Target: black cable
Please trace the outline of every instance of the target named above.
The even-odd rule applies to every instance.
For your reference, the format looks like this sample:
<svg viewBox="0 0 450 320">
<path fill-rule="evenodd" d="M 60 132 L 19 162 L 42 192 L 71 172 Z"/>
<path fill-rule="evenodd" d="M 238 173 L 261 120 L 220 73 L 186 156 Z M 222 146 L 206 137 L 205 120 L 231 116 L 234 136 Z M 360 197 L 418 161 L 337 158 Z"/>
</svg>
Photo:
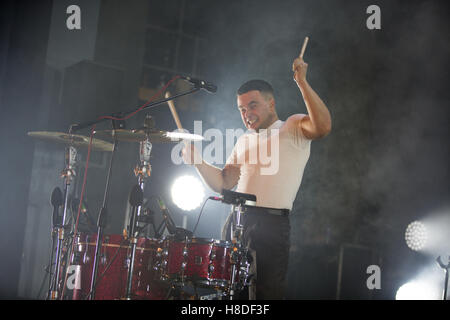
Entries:
<svg viewBox="0 0 450 320">
<path fill-rule="evenodd" d="M 202 206 L 199 214 L 198 219 L 192 233 L 193 237 L 195 234 L 195 232 L 197 228 L 202 214 L 204 207 L 208 200 L 210 200 L 209 196 L 204 202 Z"/>
</svg>

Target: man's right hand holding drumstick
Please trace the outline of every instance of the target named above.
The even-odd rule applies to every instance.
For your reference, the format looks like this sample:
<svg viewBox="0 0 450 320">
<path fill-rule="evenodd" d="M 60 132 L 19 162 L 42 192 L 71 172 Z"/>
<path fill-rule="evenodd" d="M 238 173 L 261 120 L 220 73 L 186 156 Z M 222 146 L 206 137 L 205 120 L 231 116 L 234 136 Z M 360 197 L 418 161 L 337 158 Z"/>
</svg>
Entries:
<svg viewBox="0 0 450 320">
<path fill-rule="evenodd" d="M 292 69 L 294 73 L 294 79 L 301 92 L 309 114 L 300 120 L 298 125 L 300 126 L 304 136 L 312 140 L 321 138 L 327 135 L 331 130 L 331 116 L 325 104 L 308 83 L 306 79 L 308 64 L 304 62 L 303 57 L 308 41 L 308 37 L 306 37 L 300 54 L 293 62 Z"/>
</svg>

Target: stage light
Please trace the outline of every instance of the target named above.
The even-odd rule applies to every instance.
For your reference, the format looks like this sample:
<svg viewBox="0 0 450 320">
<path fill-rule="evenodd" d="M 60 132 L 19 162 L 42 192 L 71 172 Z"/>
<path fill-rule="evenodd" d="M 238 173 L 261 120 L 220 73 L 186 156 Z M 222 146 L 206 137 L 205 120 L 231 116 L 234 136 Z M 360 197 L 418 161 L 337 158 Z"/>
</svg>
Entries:
<svg viewBox="0 0 450 320">
<path fill-rule="evenodd" d="M 431 284 L 424 281 L 411 281 L 401 286 L 397 291 L 395 299 L 398 300 L 439 300 L 439 291 Z"/>
<path fill-rule="evenodd" d="M 413 221 L 415 222 L 410 223 L 407 228 L 405 232 L 405 239 L 408 246 L 410 248 L 415 251 L 418 251 L 424 249 L 427 243 L 427 229 L 424 224 L 418 221 Z"/>
<path fill-rule="evenodd" d="M 182 176 L 177 178 L 172 186 L 171 193 L 173 202 L 182 210 L 190 211 L 195 209 L 200 206 L 205 196 L 205 191 L 202 183 L 199 179 L 192 176 Z"/>
</svg>

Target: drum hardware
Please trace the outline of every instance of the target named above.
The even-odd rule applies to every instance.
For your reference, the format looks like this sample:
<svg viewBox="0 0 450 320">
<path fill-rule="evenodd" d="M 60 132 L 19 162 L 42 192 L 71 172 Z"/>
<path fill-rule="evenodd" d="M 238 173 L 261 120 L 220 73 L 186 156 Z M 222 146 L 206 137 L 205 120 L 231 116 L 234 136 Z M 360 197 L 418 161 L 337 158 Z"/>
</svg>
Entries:
<svg viewBox="0 0 450 320">
<path fill-rule="evenodd" d="M 74 134 L 69 129 L 69 133 L 41 131 L 28 132 L 28 136 L 35 138 L 59 144 L 65 145 L 65 168 L 61 171 L 61 176 L 64 180 L 64 197 L 63 213 L 61 217 L 62 221 L 57 226 L 53 226 L 58 238 L 56 242 L 57 244 L 53 276 L 47 298 L 52 300 L 62 298 L 64 290 L 61 286 L 61 275 L 63 271 L 62 252 L 64 240 L 67 238 L 65 233 L 67 216 L 69 193 L 69 188 L 73 178 L 76 176 L 77 148 L 88 148 L 90 145 L 92 150 L 96 151 L 111 152 L 113 144 L 97 139 L 91 139 L 85 136 Z M 71 254 L 69 250 L 66 257 L 70 257 Z"/>
<path fill-rule="evenodd" d="M 154 218 L 154 212 L 148 208 L 143 203 L 142 208 L 142 209 L 139 216 L 137 218 L 138 225 L 140 223 L 144 224 L 143 226 L 139 226 L 137 229 L 137 233 L 139 234 L 149 225 L 151 225 L 155 235 L 156 233 L 156 228 Z"/>
<path fill-rule="evenodd" d="M 95 299 L 95 289 L 98 266 L 98 259 L 103 233 L 107 218 L 107 209 L 106 205 L 109 188 L 110 179 L 112 170 L 112 165 L 116 148 L 119 140 L 116 136 L 116 132 L 121 132 L 117 130 L 124 129 L 115 124 L 121 124 L 116 121 L 124 121 L 138 112 L 166 102 L 173 99 L 199 91 L 202 87 L 196 86 L 190 90 L 178 94 L 174 96 L 150 103 L 150 102 L 127 112 L 113 113 L 108 116 L 103 116 L 94 120 L 79 124 L 72 124 L 69 131 L 71 134 L 85 128 L 92 127 L 101 122 L 108 120 L 112 120 L 112 137 L 114 141 L 112 149 L 112 153 L 109 166 L 102 208 L 101 209 L 98 218 L 97 227 L 98 225 L 96 252 L 94 259 L 94 263 L 91 284 L 91 299 Z M 177 76 L 168 82 L 162 90 L 164 90 L 174 81 L 181 76 Z"/>
<path fill-rule="evenodd" d="M 226 293 L 220 290 L 215 293 L 206 295 L 203 295 L 199 296 L 199 300 L 222 300 L 225 296 L 226 298 Z"/>
<path fill-rule="evenodd" d="M 81 278 L 81 271 L 82 273 L 81 267 L 82 263 L 86 261 L 87 260 L 85 255 L 82 255 L 82 246 L 80 243 L 80 236 L 79 234 L 74 237 L 73 241 L 75 242 L 75 249 L 72 254 L 71 265 L 71 266 L 75 266 L 75 281 L 72 296 L 73 300 L 77 300 L 81 299 Z"/>
<path fill-rule="evenodd" d="M 51 266 L 56 264 L 53 263 L 54 256 L 55 246 L 60 240 L 58 236 L 60 232 L 59 232 L 58 228 L 62 225 L 62 217 L 60 214 L 60 207 L 64 204 L 62 192 L 58 186 L 53 191 L 51 197 L 51 203 L 53 207 L 52 222 L 52 246 L 50 262 L 49 269 L 50 278 L 49 285 L 49 289 L 47 295 L 47 299 L 57 299 L 57 290 L 53 290 L 55 289 L 56 274 L 51 271 Z M 58 257 L 56 260 L 57 261 L 61 260 Z"/>
<path fill-rule="evenodd" d="M 247 251 L 242 242 L 243 225 L 242 224 L 242 216 L 245 212 L 245 207 L 246 203 L 256 203 L 256 195 L 248 194 L 223 189 L 222 192 L 221 197 L 210 197 L 211 199 L 221 201 L 224 203 L 232 205 L 232 214 L 233 222 L 231 225 L 232 251 L 230 256 L 231 268 L 231 279 L 229 291 L 229 299 L 233 300 L 236 293 L 241 290 L 243 286 L 247 285 L 246 281 L 249 269 L 249 265 L 247 259 Z M 242 261 L 242 266 L 240 265 Z"/>
<path fill-rule="evenodd" d="M 64 202 L 63 224 L 63 229 L 70 230 L 71 228 L 70 224 L 66 224 L 69 207 L 69 188 L 72 181 L 76 175 L 76 170 L 75 170 L 78 158 L 78 154 L 77 149 L 72 145 L 76 143 L 74 142 L 66 148 L 65 159 L 66 163 L 68 164 L 67 167 L 62 170 L 61 177 L 65 179 Z M 63 279 L 61 291 L 59 299 L 64 299 L 65 286 L 67 279 L 68 264 L 70 263 L 70 258 L 72 249 L 71 244 L 73 234 L 69 234 L 66 238 L 64 233 L 62 249 L 65 250 L 65 259 L 60 261 L 61 266 L 59 270 L 60 270 L 61 274 L 65 269 L 65 278 Z M 79 140 L 72 138 L 72 141 Z M 86 138 L 82 143 L 85 143 Z M 64 240 L 66 242 L 64 245 Z M 102 147 L 106 147 L 106 145 Z"/>
<path fill-rule="evenodd" d="M 145 134 L 146 138 L 139 141 L 139 156 L 140 162 L 133 171 L 138 179 L 138 185 L 135 186 L 130 196 L 130 203 L 132 206 L 132 213 L 130 217 L 129 230 L 131 246 L 131 257 L 128 271 L 127 290 L 125 295 L 125 299 L 131 299 L 132 278 L 134 273 L 134 261 L 136 246 L 136 237 L 137 223 L 139 222 L 139 218 L 145 214 L 145 211 L 142 206 L 144 183 L 145 179 L 151 176 L 151 167 L 150 162 L 152 146 L 151 139 L 154 139 L 155 124 L 153 118 L 149 115 L 147 115 L 144 121 L 144 126 L 139 131 L 135 131 L 136 137 L 142 132 Z M 155 230 L 155 225 L 153 224 L 155 232 L 159 239 L 162 234 L 161 227 L 163 226 L 172 234 L 176 232 L 176 228 L 168 210 L 163 201 L 158 196 L 158 203 L 163 215 L 163 221 L 159 228 Z"/>
<path fill-rule="evenodd" d="M 77 269 L 81 262 L 92 263 L 92 257 L 95 263 L 92 268 L 91 289 L 87 297 L 95 300 L 95 288 L 98 280 L 100 280 L 97 276 L 99 263 L 108 263 L 108 257 L 99 253 L 102 246 L 103 233 L 107 220 L 107 200 L 114 156 L 118 141 L 122 140 L 122 131 L 126 137 L 127 133 L 121 125 L 125 115 L 132 115 L 140 111 L 188 94 L 198 91 L 202 88 L 197 86 L 190 90 L 162 100 L 148 104 L 126 113 L 120 113 L 102 117 L 96 120 L 80 124 L 74 124 L 69 128 L 69 133 L 40 131 L 27 133 L 29 136 L 67 145 L 66 161 L 70 164 L 62 171 L 62 176 L 65 180 L 62 222 L 58 222 L 58 229 L 54 223 L 53 233 L 57 248 L 53 276 L 51 270 L 47 273 L 51 274 L 49 286 L 48 298 L 53 299 L 63 298 L 66 281 L 64 279 L 64 287 L 61 293 L 61 275 L 65 267 L 67 276 L 67 270 L 72 263 Z M 99 214 L 97 224 L 97 237 L 95 254 L 81 251 L 83 247 L 76 229 L 72 234 L 68 234 L 66 230 L 68 201 L 68 192 L 71 181 L 76 174 L 75 170 L 76 148 L 88 147 L 94 151 L 103 151 L 112 152 L 106 182 L 102 207 Z M 177 142 L 183 139 L 192 140 L 202 140 L 203 137 L 185 133 L 157 131 L 151 125 L 152 131 L 145 129 L 146 125 L 143 130 L 134 131 L 132 139 L 142 139 L 137 137 L 144 130 L 147 144 L 141 143 L 141 150 L 151 150 L 151 142 Z M 115 142 L 111 143 L 94 138 L 75 134 L 75 132 L 84 128 L 90 127 L 108 119 L 112 119 L 113 129 L 110 133 Z M 136 167 L 135 174 L 144 177 L 150 176 L 151 168 L 149 163 L 145 163 L 141 166 Z M 169 215 L 165 214 L 164 225 L 169 228 L 174 225 Z M 190 235 L 187 230 L 175 228 L 175 234 Z M 138 212 L 136 221 L 140 221 L 140 217 L 150 213 L 143 210 L 142 214 Z M 66 264 L 62 263 L 63 253 L 67 258 Z M 54 260 L 54 246 L 53 244 L 51 261 Z M 180 77 L 176 77 L 162 89 L 167 88 L 170 83 Z M 66 240 L 70 240 L 71 244 L 67 245 Z M 147 139 L 151 135 L 153 140 Z M 50 262 L 49 269 L 53 268 Z"/>
<path fill-rule="evenodd" d="M 65 157 L 66 167 L 62 170 L 61 177 L 64 178 L 64 194 L 61 198 L 61 193 L 59 189 L 55 189 L 52 195 L 52 203 L 54 206 L 53 225 L 53 229 L 56 234 L 56 255 L 54 264 L 55 268 L 53 274 L 52 283 L 49 292 L 48 299 L 53 300 L 59 299 L 60 295 L 62 295 L 61 286 L 61 276 L 63 272 L 62 267 L 62 253 L 65 237 L 65 233 L 67 213 L 68 206 L 69 188 L 72 180 L 75 175 L 75 169 L 77 157 L 77 151 L 71 144 L 66 150 Z M 63 212 L 61 217 L 55 207 L 63 205 Z M 62 199 L 63 203 L 60 203 Z"/>
<path fill-rule="evenodd" d="M 137 236 L 136 231 L 138 228 L 139 217 L 143 215 L 144 211 L 142 206 L 143 200 L 144 183 L 146 178 L 150 177 L 151 173 L 150 156 L 151 158 L 152 144 L 149 135 L 154 130 L 155 124 L 153 119 L 150 115 L 146 115 L 142 131 L 145 133 L 145 139 L 139 142 L 139 155 L 140 163 L 135 167 L 134 172 L 138 180 L 138 184 L 134 186 L 130 194 L 129 202 L 132 207 L 129 225 L 129 231 L 131 247 L 131 252 L 128 269 L 127 286 L 126 288 L 125 299 L 130 300 L 132 295 L 132 282 L 134 271 L 134 266 L 136 251 Z"/>
<path fill-rule="evenodd" d="M 136 234 L 137 222 L 138 210 L 139 212 L 143 201 L 143 194 L 142 189 L 140 185 L 135 185 L 132 190 L 130 194 L 129 202 L 132 207 L 130 218 L 129 229 L 129 233 L 130 237 L 129 239 L 131 246 L 131 252 L 128 264 L 128 269 L 127 284 L 125 296 L 125 299 L 130 300 L 132 293 L 132 280 L 134 269 L 135 258 L 136 252 L 137 238 Z"/>
<path fill-rule="evenodd" d="M 127 131 L 128 130 L 120 129 L 109 131 L 96 131 L 96 134 L 112 134 L 115 138 L 115 146 L 119 140 L 133 142 L 139 142 L 139 151 L 140 163 L 135 167 L 134 172 L 138 180 L 138 185 L 142 191 L 144 188 L 144 179 L 150 177 L 151 171 L 150 159 L 152 147 L 152 139 L 158 142 L 169 142 L 167 137 L 171 137 L 171 132 L 166 133 L 159 131 L 155 131 L 153 119 L 147 114 L 143 129 Z M 141 202 L 133 212 L 129 226 L 129 231 L 131 246 L 131 255 L 129 269 L 128 273 L 129 279 L 127 283 L 127 291 L 125 294 L 125 299 L 131 299 L 131 285 L 134 272 L 134 266 L 135 244 L 136 236 L 134 235 L 138 229 L 137 224 L 147 212 L 143 207 Z M 161 237 L 164 231 L 163 227 L 167 229 L 171 235 L 172 233 L 183 234 L 189 234 L 187 230 L 176 228 L 168 210 L 160 198 L 157 199 L 163 214 L 163 220 L 160 226 L 156 229 L 152 222 L 157 238 Z M 203 139 L 203 137 L 189 134 L 184 134 L 184 136 L 176 136 L 185 139 Z M 146 139 L 142 140 L 142 133 L 146 134 Z M 174 143 L 173 136 L 170 141 Z M 93 273 L 93 278 L 95 277 L 95 273 Z M 92 294 L 96 293 L 93 290 Z"/>
</svg>

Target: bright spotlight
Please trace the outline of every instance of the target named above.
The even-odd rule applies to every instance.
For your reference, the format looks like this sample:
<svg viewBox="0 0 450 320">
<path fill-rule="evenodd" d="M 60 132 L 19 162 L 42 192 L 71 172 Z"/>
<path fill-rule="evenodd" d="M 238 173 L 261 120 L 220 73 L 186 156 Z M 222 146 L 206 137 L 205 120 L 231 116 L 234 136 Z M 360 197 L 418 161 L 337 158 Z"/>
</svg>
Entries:
<svg viewBox="0 0 450 320">
<path fill-rule="evenodd" d="M 418 221 L 413 221 L 415 222 L 410 223 L 407 228 L 405 234 L 405 239 L 408 246 L 410 248 L 415 251 L 417 251 L 422 250 L 425 246 L 427 242 L 427 230 L 424 224 Z"/>
<path fill-rule="evenodd" d="M 190 211 L 195 209 L 200 206 L 205 196 L 204 188 L 202 182 L 198 179 L 192 176 L 181 176 L 175 180 L 171 190 L 172 200 L 179 208 L 183 210 Z"/>
<path fill-rule="evenodd" d="M 438 300 L 439 296 L 436 288 L 429 284 L 422 282 L 417 281 L 413 281 L 405 284 L 400 287 L 397 291 L 395 299 L 398 300 Z"/>
</svg>

